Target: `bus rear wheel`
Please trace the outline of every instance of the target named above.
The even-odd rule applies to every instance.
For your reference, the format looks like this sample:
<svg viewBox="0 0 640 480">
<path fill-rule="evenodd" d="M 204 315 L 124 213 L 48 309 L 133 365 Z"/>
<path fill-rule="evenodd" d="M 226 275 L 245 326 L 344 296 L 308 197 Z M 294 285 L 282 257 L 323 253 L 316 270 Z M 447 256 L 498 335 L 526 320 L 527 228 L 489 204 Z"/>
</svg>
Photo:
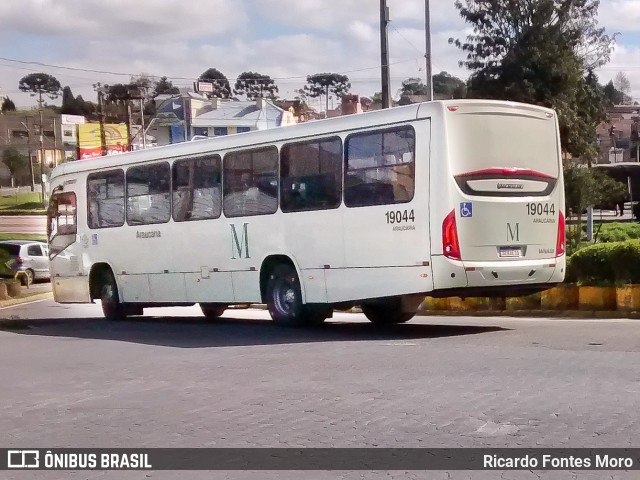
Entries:
<svg viewBox="0 0 640 480">
<path fill-rule="evenodd" d="M 272 271 L 268 279 L 266 290 L 266 301 L 269 312 L 274 322 L 278 325 L 290 327 L 297 327 L 314 325 L 322 323 L 327 316 L 323 310 L 310 307 L 303 304 L 300 283 L 296 270 L 293 266 L 283 264 L 275 267 Z"/>
<path fill-rule="evenodd" d="M 411 319 L 415 316 L 415 312 L 408 312 L 402 311 L 402 303 L 400 298 L 381 303 L 369 304 L 362 305 L 362 311 L 369 321 L 375 324 L 382 325 L 389 325 L 393 324 L 404 323 Z"/>
<path fill-rule="evenodd" d="M 117 285 L 113 275 L 109 273 L 105 277 L 101 290 L 101 294 L 100 296 L 103 313 L 106 319 L 111 321 L 125 319 L 128 312 L 125 305 L 120 302 L 118 292 Z"/>
<path fill-rule="evenodd" d="M 224 305 L 212 303 L 200 303 L 200 307 L 204 315 L 208 319 L 215 319 L 220 317 L 224 313 L 228 306 L 229 305 Z"/>
</svg>

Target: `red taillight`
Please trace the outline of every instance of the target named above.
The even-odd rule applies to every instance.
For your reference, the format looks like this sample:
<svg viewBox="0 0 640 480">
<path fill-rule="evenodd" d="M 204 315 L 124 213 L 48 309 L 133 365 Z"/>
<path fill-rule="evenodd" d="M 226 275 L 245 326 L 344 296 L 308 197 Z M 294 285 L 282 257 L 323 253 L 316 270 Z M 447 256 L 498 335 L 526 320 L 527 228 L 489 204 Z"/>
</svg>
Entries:
<svg viewBox="0 0 640 480">
<path fill-rule="evenodd" d="M 443 250 L 443 254 L 448 258 L 460 260 L 461 258 L 455 216 L 455 210 L 452 210 L 446 217 L 443 222 L 442 228 Z"/>
<path fill-rule="evenodd" d="M 22 257 L 18 256 L 16 259 L 16 264 L 18 265 L 22 265 L 24 260 L 23 259 Z"/>
<path fill-rule="evenodd" d="M 549 179 L 554 179 L 556 178 L 546 174 L 532 169 L 513 167 L 495 167 L 464 173 L 456 175 L 456 178 L 477 177 L 481 177 L 506 178 L 515 176 L 516 177 L 535 177 Z"/>
<path fill-rule="evenodd" d="M 565 254 L 566 245 L 565 234 L 565 219 L 563 213 L 559 212 L 558 230 L 557 234 L 556 253 L 556 257 L 560 256 Z"/>
</svg>

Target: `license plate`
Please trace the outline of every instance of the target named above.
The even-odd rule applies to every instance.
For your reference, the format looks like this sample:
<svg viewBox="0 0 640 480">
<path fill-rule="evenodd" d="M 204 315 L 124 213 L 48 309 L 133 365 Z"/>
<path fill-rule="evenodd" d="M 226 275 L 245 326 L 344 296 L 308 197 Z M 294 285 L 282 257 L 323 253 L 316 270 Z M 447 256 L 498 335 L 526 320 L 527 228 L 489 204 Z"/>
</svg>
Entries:
<svg viewBox="0 0 640 480">
<path fill-rule="evenodd" d="M 522 249 L 519 247 L 499 247 L 499 257 L 510 258 L 517 258 L 522 256 Z"/>
</svg>

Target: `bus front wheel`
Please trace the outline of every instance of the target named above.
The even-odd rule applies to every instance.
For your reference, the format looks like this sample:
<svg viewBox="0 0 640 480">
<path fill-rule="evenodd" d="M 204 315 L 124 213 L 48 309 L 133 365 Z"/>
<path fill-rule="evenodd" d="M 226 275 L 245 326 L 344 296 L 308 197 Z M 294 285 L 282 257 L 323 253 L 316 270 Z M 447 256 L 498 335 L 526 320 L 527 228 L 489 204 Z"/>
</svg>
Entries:
<svg viewBox="0 0 640 480">
<path fill-rule="evenodd" d="M 105 279 L 101 289 L 101 296 L 100 296 L 103 313 L 107 320 L 118 320 L 126 318 L 128 312 L 124 304 L 120 303 L 117 286 L 113 275 L 109 274 L 105 275 Z"/>
<path fill-rule="evenodd" d="M 415 316 L 415 312 L 410 312 L 402 311 L 400 298 L 382 303 L 368 304 L 362 305 L 362 311 L 369 321 L 375 324 L 384 325 L 388 325 L 402 323 L 406 322 Z"/>
<path fill-rule="evenodd" d="M 326 317 L 323 311 L 309 307 L 303 304 L 300 283 L 296 270 L 293 266 L 283 264 L 275 267 L 272 271 L 268 279 L 266 290 L 266 302 L 270 315 L 275 323 L 282 326 L 295 327 L 312 325 L 322 323 Z"/>
</svg>

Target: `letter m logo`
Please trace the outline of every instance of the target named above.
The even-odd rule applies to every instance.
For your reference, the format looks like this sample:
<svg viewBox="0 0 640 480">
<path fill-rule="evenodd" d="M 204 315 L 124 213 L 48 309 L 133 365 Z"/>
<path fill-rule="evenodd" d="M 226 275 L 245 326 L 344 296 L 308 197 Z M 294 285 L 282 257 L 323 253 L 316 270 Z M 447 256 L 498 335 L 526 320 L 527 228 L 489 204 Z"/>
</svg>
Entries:
<svg viewBox="0 0 640 480">
<path fill-rule="evenodd" d="M 507 222 L 507 241 L 511 242 L 515 241 L 519 241 L 519 223 L 515 223 L 515 228 L 512 228 L 511 224 Z"/>
<path fill-rule="evenodd" d="M 235 224 L 231 224 L 232 244 L 232 259 L 243 258 L 250 258 L 249 251 L 248 228 L 248 223 L 244 223 L 242 229 L 240 238 L 239 239 Z"/>
</svg>

